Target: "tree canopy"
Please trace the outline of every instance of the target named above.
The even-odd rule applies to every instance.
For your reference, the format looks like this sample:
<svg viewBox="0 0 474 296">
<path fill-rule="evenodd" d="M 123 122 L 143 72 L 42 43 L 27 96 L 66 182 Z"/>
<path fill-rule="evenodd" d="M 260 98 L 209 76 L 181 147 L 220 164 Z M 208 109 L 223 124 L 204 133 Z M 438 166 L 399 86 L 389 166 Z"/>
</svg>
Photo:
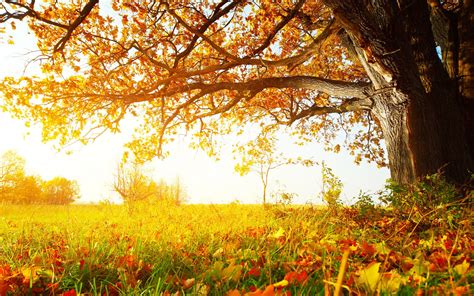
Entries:
<svg viewBox="0 0 474 296">
<path fill-rule="evenodd" d="M 4 79 L 0 88 L 4 98 L 3 108 L 23 118 L 42 122 L 45 140 L 56 140 L 62 145 L 72 140 L 91 141 L 107 130 L 117 133 L 124 118 L 136 118 L 142 123 L 128 147 L 144 160 L 165 154 L 164 145 L 183 132 L 191 133 L 201 147 L 211 149 L 216 143 L 215 136 L 239 130 L 248 123 L 258 123 L 262 127 L 277 124 L 291 125 L 303 139 L 322 139 L 332 150 L 339 151 L 341 142 L 333 141 L 338 131 L 345 131 L 346 141 L 342 144 L 354 154 L 357 162 L 364 158 L 383 166 L 388 164 L 381 140 L 386 140 L 392 174 L 398 181 L 407 181 L 440 168 L 454 155 L 462 155 L 453 161 L 455 174 L 463 175 L 472 162 L 465 143 L 454 143 L 449 147 L 432 150 L 448 136 L 464 135 L 464 123 L 451 120 L 450 116 L 463 118 L 447 66 L 441 63 L 435 48 L 438 44 L 444 53 L 453 53 L 432 28 L 451 28 L 444 17 L 471 9 L 470 2 L 463 6 L 455 1 L 431 1 L 417 0 L 410 4 L 405 1 L 327 1 L 314 0 L 282 1 L 113 1 L 110 7 L 98 0 L 80 1 L 6 1 L 0 8 L 0 22 L 9 25 L 8 31 L 13 30 L 17 21 L 25 19 L 37 38 L 40 52 L 36 60 L 40 63 L 43 75 Z M 433 104 L 437 88 L 454 91 L 445 98 L 436 98 L 449 112 L 441 113 Z M 437 136 L 425 135 L 434 122 L 442 126 Z M 443 121 L 454 122 L 449 129 Z M 435 26 L 438 19 L 443 25 Z"/>
</svg>

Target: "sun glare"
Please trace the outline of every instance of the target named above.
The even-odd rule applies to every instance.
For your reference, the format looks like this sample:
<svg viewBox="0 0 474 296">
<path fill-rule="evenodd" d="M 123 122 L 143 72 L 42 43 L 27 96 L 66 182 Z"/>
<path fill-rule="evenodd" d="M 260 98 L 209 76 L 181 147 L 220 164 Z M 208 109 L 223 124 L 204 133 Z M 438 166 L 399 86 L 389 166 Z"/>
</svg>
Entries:
<svg viewBox="0 0 474 296">
<path fill-rule="evenodd" d="M 134 124 L 121 123 L 121 133 L 115 134 L 106 133 L 94 142 L 86 146 L 77 144 L 58 150 L 48 143 L 43 143 L 41 139 L 41 129 L 39 125 L 27 128 L 21 120 L 13 119 L 7 113 L 0 113 L 0 152 L 15 150 L 26 159 L 27 167 L 30 174 L 39 175 L 46 179 L 59 175 L 78 181 L 81 193 L 80 203 L 97 202 L 104 199 L 114 202 L 121 202 L 119 197 L 112 190 L 113 179 L 124 150 L 123 146 L 131 137 Z M 184 137 L 167 148 L 172 154 L 165 160 L 155 160 L 145 166 L 156 181 L 161 179 L 171 182 L 178 177 L 186 189 L 187 203 L 226 203 L 237 201 L 244 203 L 261 203 L 261 183 L 257 174 L 249 174 L 242 177 L 233 170 L 236 162 L 232 154 L 232 147 L 223 147 L 219 161 L 209 157 L 202 151 L 189 149 L 189 138 Z M 344 153 L 334 155 L 325 151 L 320 144 L 312 144 L 302 147 L 291 145 L 292 139 L 282 135 L 283 141 L 281 151 L 292 154 L 296 151 L 306 157 L 319 161 L 326 159 L 345 183 L 343 197 L 349 202 L 361 190 L 376 190 L 381 188 L 388 177 L 388 171 L 379 169 L 372 165 L 363 164 L 359 166 L 353 165 L 352 157 Z M 305 168 L 294 166 L 287 166 L 274 171 L 269 185 L 270 195 L 284 191 L 295 193 L 294 203 L 320 203 L 321 180 L 319 167 Z M 36 48 L 35 39 L 27 30 L 25 24 L 19 22 L 12 40 L 13 45 L 6 42 L 0 43 L 0 58 L 2 62 L 0 77 L 11 76 L 19 77 L 24 73 L 31 75 L 42 75 L 36 63 L 28 63 L 34 57 Z M 239 141 L 234 138 L 226 138 L 234 142 Z"/>
</svg>

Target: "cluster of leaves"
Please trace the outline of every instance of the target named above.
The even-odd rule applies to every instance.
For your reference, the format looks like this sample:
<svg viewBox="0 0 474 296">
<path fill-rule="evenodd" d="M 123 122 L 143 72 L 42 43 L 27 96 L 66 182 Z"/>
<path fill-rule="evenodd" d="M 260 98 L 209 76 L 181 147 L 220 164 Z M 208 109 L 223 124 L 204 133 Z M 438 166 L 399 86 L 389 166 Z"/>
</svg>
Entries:
<svg viewBox="0 0 474 296">
<path fill-rule="evenodd" d="M 277 206 L 269 207 L 235 205 L 203 206 L 194 205 L 176 206 L 144 208 L 131 217 L 124 207 L 111 205 L 91 206 L 76 206 L 68 213 L 58 207 L 52 218 L 49 207 L 21 207 L 0 210 L 4 218 L 0 222 L 0 237 L 10 237 L 2 245 L 0 253 L 0 295 L 27 293 L 35 295 L 117 295 L 142 294 L 167 295 L 313 295 L 338 289 L 357 295 L 384 293 L 412 294 L 425 292 L 443 294 L 447 291 L 459 295 L 467 295 L 471 292 L 474 273 L 471 263 L 474 248 L 471 227 L 472 211 L 461 211 L 457 228 L 441 227 L 418 230 L 414 222 L 380 211 L 375 211 L 366 217 L 359 216 L 357 209 L 340 207 L 338 212 L 328 212 L 326 208 Z M 32 211 L 36 213 L 33 219 L 28 216 Z"/>
<path fill-rule="evenodd" d="M 323 184 L 322 193 L 322 198 L 327 204 L 330 208 L 334 208 L 341 202 L 339 200 L 343 187 L 342 181 L 333 173 L 332 169 L 323 162 L 321 171 L 322 175 L 322 186 Z"/>
<path fill-rule="evenodd" d="M 0 158 L 0 202 L 18 204 L 29 204 L 33 203 L 54 204 L 69 204 L 76 200 L 79 196 L 79 187 L 76 181 L 69 180 L 63 177 L 54 177 L 53 179 L 46 181 L 37 176 L 31 175 L 27 175 L 25 171 L 25 160 L 13 151 L 6 151 Z"/>
</svg>

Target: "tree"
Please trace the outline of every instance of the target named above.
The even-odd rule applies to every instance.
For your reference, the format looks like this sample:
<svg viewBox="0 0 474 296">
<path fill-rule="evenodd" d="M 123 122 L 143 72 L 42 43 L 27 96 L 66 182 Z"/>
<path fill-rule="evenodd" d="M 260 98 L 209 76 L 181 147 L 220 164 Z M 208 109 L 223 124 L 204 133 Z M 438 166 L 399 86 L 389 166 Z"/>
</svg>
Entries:
<svg viewBox="0 0 474 296">
<path fill-rule="evenodd" d="M 135 161 L 122 161 L 118 167 L 113 186 L 114 191 L 118 193 L 125 203 L 132 204 L 137 202 L 149 200 L 154 196 L 156 196 L 159 189 L 159 187 L 150 177 L 146 176 L 142 165 Z"/>
<path fill-rule="evenodd" d="M 24 158 L 23 158 L 14 151 L 10 150 L 2 154 L 0 158 L 0 182 L 1 186 L 8 185 L 10 179 L 14 176 L 21 175 L 25 175 L 25 164 L 26 162 Z"/>
<path fill-rule="evenodd" d="M 169 201 L 177 205 L 181 204 L 185 199 L 186 195 L 185 189 L 178 176 L 174 183 L 168 184 L 162 179 L 157 182 L 147 175 L 143 165 L 135 160 L 129 160 L 126 156 L 118 166 L 117 172 L 113 185 L 114 191 L 118 193 L 125 203 L 126 203 L 130 206 L 138 202 L 154 203 L 156 202 Z"/>
<path fill-rule="evenodd" d="M 182 182 L 180 177 L 176 176 L 175 180 L 172 184 L 168 185 L 172 188 L 173 194 L 171 199 L 178 205 L 181 204 L 186 201 L 187 196 L 187 192 L 186 187 Z"/>
<path fill-rule="evenodd" d="M 36 176 L 28 175 L 23 175 L 16 179 L 13 187 L 11 187 L 10 196 L 7 200 L 9 203 L 18 204 L 40 204 L 45 203 L 41 200 L 42 194 L 42 188 L 41 186 L 43 181 L 40 177 Z"/>
<path fill-rule="evenodd" d="M 10 202 L 15 199 L 15 189 L 19 187 L 19 183 L 25 178 L 25 159 L 12 150 L 9 150 L 2 154 L 0 158 L 0 200 L 3 201 Z"/>
<path fill-rule="evenodd" d="M 61 145 L 72 139 L 92 140 L 105 130 L 118 131 L 120 122 L 127 115 L 143 118 L 143 124 L 128 147 L 144 160 L 166 153 L 162 147 L 184 129 L 194 131 L 202 148 L 213 148 L 215 135 L 228 133 L 250 122 L 257 122 L 265 126 L 274 122 L 291 125 L 306 139 L 320 137 L 336 151 L 341 147 L 331 142 L 337 130 L 344 130 L 352 135 L 345 144 L 359 161 L 363 158 L 385 165 L 382 139 L 385 145 L 392 179 L 400 183 L 411 183 L 418 177 L 443 169 L 450 180 L 460 183 L 474 170 L 473 159 L 474 143 L 473 34 L 472 30 L 473 0 L 439 0 L 366 0 L 230 1 L 113 1 L 111 10 L 98 4 L 98 0 L 67 2 L 51 1 L 41 5 L 33 1 L 5 0 L 0 9 L 0 23 L 26 20 L 38 39 L 43 77 L 5 78 L 0 88 L 5 100 L 4 108 L 22 117 L 43 122 L 45 140 L 58 139 Z"/>
<path fill-rule="evenodd" d="M 275 154 L 277 140 L 268 130 L 260 134 L 259 134 L 257 138 L 249 142 L 244 146 L 239 146 L 236 151 L 241 155 L 241 159 L 235 166 L 235 171 L 242 175 L 248 174 L 250 172 L 254 172 L 258 174 L 262 185 L 262 200 L 264 206 L 267 202 L 267 192 L 269 181 L 270 172 L 285 165 L 296 164 L 302 164 L 308 167 L 314 163 L 310 160 L 304 160 L 300 158 L 295 160 L 285 157 L 282 153 L 278 154 Z"/>
<path fill-rule="evenodd" d="M 53 204 L 64 205 L 69 204 L 73 202 L 79 198 L 79 184 L 75 181 L 69 180 L 63 177 L 56 177 L 52 179 L 43 183 L 42 190 L 42 202 L 49 204 Z"/>
<path fill-rule="evenodd" d="M 27 175 L 25 171 L 25 166 L 26 162 L 24 158 L 19 155 L 14 151 L 11 150 L 4 153 L 0 158 L 0 201 L 15 204 L 68 204 L 79 198 L 79 188 L 77 182 L 69 180 L 63 177 L 56 177 L 49 181 L 44 181 L 41 177 L 32 175 Z"/>
</svg>

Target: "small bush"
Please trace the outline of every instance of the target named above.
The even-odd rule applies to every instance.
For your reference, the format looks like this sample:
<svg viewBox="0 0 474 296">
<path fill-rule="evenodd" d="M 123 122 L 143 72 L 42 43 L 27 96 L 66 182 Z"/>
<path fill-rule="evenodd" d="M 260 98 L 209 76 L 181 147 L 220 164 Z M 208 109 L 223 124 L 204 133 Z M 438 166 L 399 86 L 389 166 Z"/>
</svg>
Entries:
<svg viewBox="0 0 474 296">
<path fill-rule="evenodd" d="M 453 225 L 458 219 L 465 201 L 469 200 L 469 196 L 472 196 L 472 191 L 468 192 L 463 192 L 444 178 L 441 173 L 436 173 L 425 177 L 415 184 L 405 185 L 401 185 L 389 180 L 386 186 L 386 190 L 379 195 L 381 202 L 392 208 L 399 216 L 418 224 L 423 224 L 442 223 L 451 229 Z"/>
<path fill-rule="evenodd" d="M 361 192 L 360 192 L 357 198 L 357 202 L 352 206 L 357 209 L 360 215 L 365 216 L 370 213 L 374 211 L 376 207 L 371 195 L 367 193 Z"/>
</svg>

